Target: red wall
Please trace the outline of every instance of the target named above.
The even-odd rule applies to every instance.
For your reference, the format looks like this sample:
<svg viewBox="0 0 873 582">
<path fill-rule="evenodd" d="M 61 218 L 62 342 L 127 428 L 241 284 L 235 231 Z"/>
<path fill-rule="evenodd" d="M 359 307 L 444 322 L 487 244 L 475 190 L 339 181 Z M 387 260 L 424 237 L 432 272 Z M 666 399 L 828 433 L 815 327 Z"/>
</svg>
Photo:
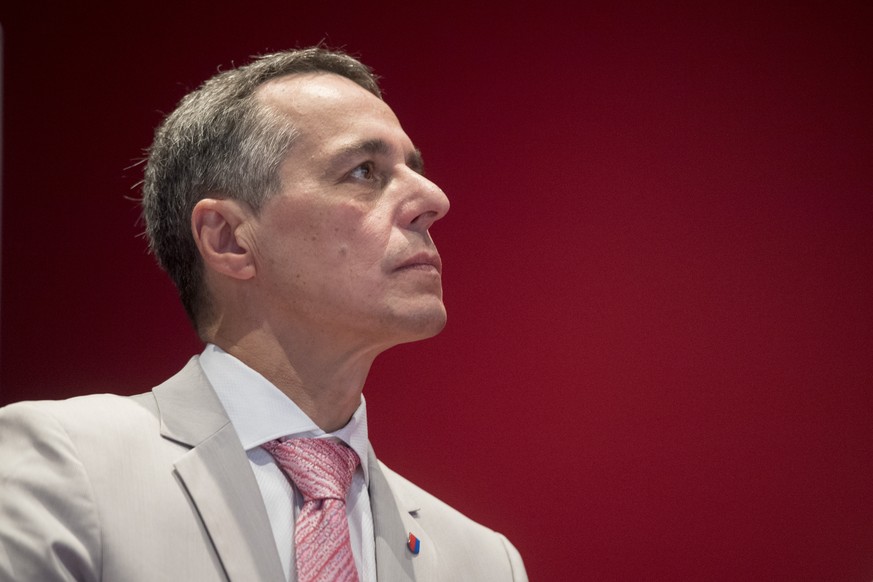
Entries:
<svg viewBox="0 0 873 582">
<path fill-rule="evenodd" d="M 472 516 L 506 533 L 519 546 L 533 580 L 873 580 L 873 40 L 873 11 L 859 2 L 752 7 L 726 2 L 636 8 L 631 1 L 567 8 L 524 3 L 448 8 L 443 1 L 294 8 L 288 3 L 174 2 L 159 0 L 124 11 L 31 3 L 30 8 L 0 8 L 5 34 L 5 101 L 2 260 L 2 402 L 102 391 L 137 393 L 168 376 L 199 349 L 168 282 L 146 253 L 135 203 L 138 161 L 155 125 L 183 94 L 217 69 L 249 55 L 324 40 L 358 53 L 383 76 L 387 99 L 425 155 L 429 172 L 453 199 L 452 213 L 433 230 L 444 258 L 449 326 L 434 340 L 396 349 L 379 359 L 367 388 L 374 446 L 388 463 Z"/>
</svg>

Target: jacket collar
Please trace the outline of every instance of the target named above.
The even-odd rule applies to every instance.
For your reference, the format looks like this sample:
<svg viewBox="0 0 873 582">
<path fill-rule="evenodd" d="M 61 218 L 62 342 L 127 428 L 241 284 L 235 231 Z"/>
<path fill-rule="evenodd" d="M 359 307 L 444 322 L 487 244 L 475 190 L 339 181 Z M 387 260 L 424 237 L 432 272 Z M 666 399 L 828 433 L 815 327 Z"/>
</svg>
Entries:
<svg viewBox="0 0 873 582">
<path fill-rule="evenodd" d="M 234 582 L 254 580 L 285 580 L 272 532 L 262 498 L 247 457 L 227 416 L 194 356 L 180 372 L 153 390 L 159 412 L 162 436 L 192 448 L 175 463 L 176 474 L 190 498 L 229 579 Z"/>
</svg>

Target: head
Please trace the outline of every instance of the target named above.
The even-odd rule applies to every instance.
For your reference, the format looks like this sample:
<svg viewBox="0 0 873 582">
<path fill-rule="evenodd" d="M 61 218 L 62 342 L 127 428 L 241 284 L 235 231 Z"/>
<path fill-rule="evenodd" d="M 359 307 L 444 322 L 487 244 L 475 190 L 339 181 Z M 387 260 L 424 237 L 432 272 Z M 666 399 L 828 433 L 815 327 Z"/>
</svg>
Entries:
<svg viewBox="0 0 873 582">
<path fill-rule="evenodd" d="M 258 211 L 265 200 L 276 193 L 281 185 L 278 169 L 295 138 L 297 130 L 292 120 L 263 105 L 255 96 L 256 90 L 270 80 L 301 73 L 326 72 L 346 77 L 381 100 L 381 93 L 376 78 L 368 68 L 356 59 L 339 52 L 314 47 L 265 55 L 244 66 L 219 73 L 183 98 L 177 107 L 156 130 L 154 141 L 149 150 L 143 185 L 142 205 L 150 247 L 159 264 L 170 276 L 177 288 L 186 313 L 198 330 L 210 317 L 210 297 L 204 283 L 203 262 L 193 239 L 191 229 L 191 213 L 197 202 L 206 197 L 238 199 Z"/>
<path fill-rule="evenodd" d="M 146 170 L 144 205 L 148 232 L 155 255 L 177 285 L 185 308 L 204 340 L 215 313 L 255 305 L 268 325 L 291 325 L 316 330 L 329 330 L 335 336 L 371 337 L 382 348 L 434 334 L 444 324 L 439 259 L 427 229 L 449 209 L 444 193 L 423 176 L 421 157 L 386 104 L 369 70 L 351 57 L 317 48 L 264 56 L 250 65 L 220 74 L 186 97 L 158 130 Z M 228 300 L 228 289 L 245 292 Z"/>
</svg>

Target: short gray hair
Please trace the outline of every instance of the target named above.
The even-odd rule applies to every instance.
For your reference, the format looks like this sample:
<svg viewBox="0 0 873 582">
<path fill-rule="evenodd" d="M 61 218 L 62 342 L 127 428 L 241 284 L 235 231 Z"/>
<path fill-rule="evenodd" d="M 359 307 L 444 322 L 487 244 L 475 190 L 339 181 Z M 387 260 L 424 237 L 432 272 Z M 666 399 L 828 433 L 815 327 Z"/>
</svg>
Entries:
<svg viewBox="0 0 873 582">
<path fill-rule="evenodd" d="M 177 107 L 156 130 L 154 140 L 149 149 L 143 184 L 142 207 L 151 251 L 177 287 L 183 306 L 198 332 L 209 317 L 211 303 L 204 281 L 202 260 L 191 233 L 191 214 L 196 203 L 207 196 L 236 199 L 245 202 L 256 212 L 268 197 L 278 192 L 281 186 L 278 169 L 297 135 L 293 123 L 259 102 L 255 94 L 258 88 L 270 80 L 294 74 L 318 72 L 333 73 L 350 79 L 381 99 L 381 92 L 376 78 L 368 67 L 345 53 L 318 47 L 261 55 L 247 65 L 219 73 L 183 98 Z"/>
</svg>

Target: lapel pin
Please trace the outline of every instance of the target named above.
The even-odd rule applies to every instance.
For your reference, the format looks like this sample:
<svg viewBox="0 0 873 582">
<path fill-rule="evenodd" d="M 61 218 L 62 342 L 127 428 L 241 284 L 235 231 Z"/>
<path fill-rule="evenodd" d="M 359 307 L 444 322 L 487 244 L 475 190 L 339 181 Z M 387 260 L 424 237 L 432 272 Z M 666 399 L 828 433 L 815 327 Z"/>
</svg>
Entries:
<svg viewBox="0 0 873 582">
<path fill-rule="evenodd" d="M 408 542 L 408 548 L 414 555 L 418 555 L 420 551 L 420 540 L 411 533 L 409 533 Z"/>
</svg>

